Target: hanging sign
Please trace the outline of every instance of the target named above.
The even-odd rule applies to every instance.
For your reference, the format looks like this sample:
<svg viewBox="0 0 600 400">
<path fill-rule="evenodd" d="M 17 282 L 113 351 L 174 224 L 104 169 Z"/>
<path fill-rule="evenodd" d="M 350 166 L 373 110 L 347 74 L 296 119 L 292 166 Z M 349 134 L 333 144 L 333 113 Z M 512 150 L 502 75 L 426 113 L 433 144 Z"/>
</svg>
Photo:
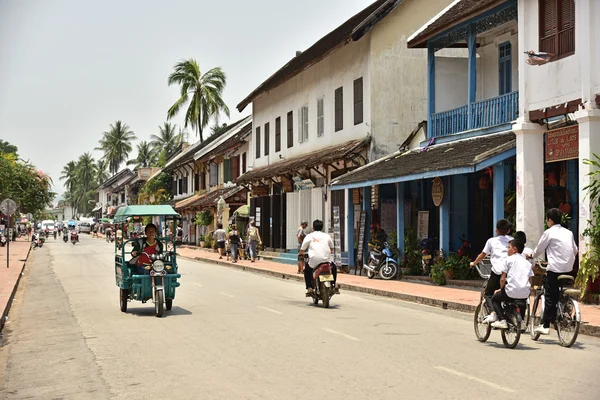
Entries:
<svg viewBox="0 0 600 400">
<path fill-rule="evenodd" d="M 579 158 L 579 145 L 578 134 L 579 132 L 578 125 L 574 125 L 563 128 L 547 131 L 546 134 L 545 159 L 546 163 Z"/>
<path fill-rule="evenodd" d="M 363 259 L 364 241 L 365 237 L 366 221 L 366 211 L 361 211 L 360 215 L 359 224 L 359 232 L 357 252 L 357 258 L 355 261 L 357 266 L 361 266 L 362 268 Z M 355 272 L 356 275 L 356 269 Z M 362 270 L 361 273 L 362 275 Z"/>
<path fill-rule="evenodd" d="M 429 211 L 419 211 L 418 213 L 417 228 L 417 237 L 419 241 L 428 238 L 429 216 Z"/>
<path fill-rule="evenodd" d="M 341 234 L 339 206 L 333 206 L 333 218 L 334 226 L 333 231 L 334 253 L 334 262 L 337 267 L 341 268 L 342 264 L 341 253 Z"/>
<path fill-rule="evenodd" d="M 444 187 L 442 179 L 438 177 L 437 177 L 433 179 L 432 190 L 432 196 L 433 202 L 436 207 L 440 206 L 443 200 L 444 196 Z"/>
</svg>

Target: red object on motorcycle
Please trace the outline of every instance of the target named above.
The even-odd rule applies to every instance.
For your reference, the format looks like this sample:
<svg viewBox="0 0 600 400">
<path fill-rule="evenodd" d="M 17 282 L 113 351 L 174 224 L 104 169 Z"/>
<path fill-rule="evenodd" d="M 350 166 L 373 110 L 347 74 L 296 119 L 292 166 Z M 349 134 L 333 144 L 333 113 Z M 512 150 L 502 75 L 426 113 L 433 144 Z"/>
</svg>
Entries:
<svg viewBox="0 0 600 400">
<path fill-rule="evenodd" d="M 318 278 L 321 273 L 324 273 L 331 274 L 332 270 L 331 269 L 331 265 L 328 263 L 322 263 L 316 268 L 313 274 L 315 279 L 319 279 Z"/>
</svg>

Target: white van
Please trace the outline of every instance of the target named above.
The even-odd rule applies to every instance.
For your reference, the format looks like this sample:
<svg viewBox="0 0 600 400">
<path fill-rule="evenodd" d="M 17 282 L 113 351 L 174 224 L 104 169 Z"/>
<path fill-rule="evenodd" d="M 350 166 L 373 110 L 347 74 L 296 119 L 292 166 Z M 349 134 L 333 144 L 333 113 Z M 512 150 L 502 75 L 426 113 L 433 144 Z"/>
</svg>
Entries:
<svg viewBox="0 0 600 400">
<path fill-rule="evenodd" d="M 43 220 L 41 224 L 41 228 L 44 232 L 47 228 L 51 234 L 55 229 L 55 221 L 51 220 Z"/>
<path fill-rule="evenodd" d="M 81 222 L 79 223 L 80 233 L 88 233 L 88 235 L 91 231 L 91 224 L 88 222 Z"/>
</svg>

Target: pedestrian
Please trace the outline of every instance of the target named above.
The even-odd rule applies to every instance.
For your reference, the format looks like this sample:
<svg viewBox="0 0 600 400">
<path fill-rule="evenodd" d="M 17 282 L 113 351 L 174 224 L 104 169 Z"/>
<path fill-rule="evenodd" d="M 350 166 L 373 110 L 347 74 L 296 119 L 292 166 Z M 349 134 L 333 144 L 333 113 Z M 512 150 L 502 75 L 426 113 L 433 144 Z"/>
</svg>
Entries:
<svg viewBox="0 0 600 400">
<path fill-rule="evenodd" d="M 300 254 L 301 247 L 305 237 L 306 237 L 306 233 L 305 231 L 308 225 L 307 221 L 302 221 L 299 228 L 297 232 L 298 248 L 299 253 L 298 254 L 297 265 L 298 263 L 298 269 L 297 273 L 299 274 L 304 272 L 304 255 Z"/>
<path fill-rule="evenodd" d="M 249 225 L 248 232 L 248 236 L 247 238 L 250 252 L 251 262 L 255 262 L 257 255 L 257 250 L 258 244 L 262 244 L 258 228 L 255 226 L 255 222 L 251 221 Z"/>
<path fill-rule="evenodd" d="M 241 242 L 239 233 L 236 226 L 234 225 L 233 225 L 228 237 L 229 237 L 229 243 L 232 260 L 233 263 L 237 263 L 238 257 L 238 250 L 240 246 Z"/>
<path fill-rule="evenodd" d="M 550 325 L 556 318 L 557 305 L 559 298 L 559 286 L 558 279 L 559 275 L 571 274 L 575 260 L 578 253 L 578 249 L 571 231 L 561 226 L 562 212 L 556 208 L 549 209 L 546 215 L 548 228 L 543 234 L 533 252 L 532 258 L 540 256 L 546 252 L 548 264 L 546 274 L 546 280 L 545 291 L 546 291 L 544 312 L 542 324 L 535 328 L 534 333 L 548 335 Z"/>
<path fill-rule="evenodd" d="M 223 253 L 225 250 L 225 245 L 227 234 L 223 227 L 222 223 L 217 224 L 217 230 L 213 232 L 213 238 L 215 238 L 217 242 L 217 247 L 219 254 L 219 259 L 222 259 Z"/>
</svg>

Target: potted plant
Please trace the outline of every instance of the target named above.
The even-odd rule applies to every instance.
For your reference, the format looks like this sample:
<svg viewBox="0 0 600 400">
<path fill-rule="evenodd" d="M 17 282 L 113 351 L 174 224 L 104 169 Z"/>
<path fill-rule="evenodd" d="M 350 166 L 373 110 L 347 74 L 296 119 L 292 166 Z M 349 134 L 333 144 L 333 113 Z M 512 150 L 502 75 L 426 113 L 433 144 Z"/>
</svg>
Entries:
<svg viewBox="0 0 600 400">
<path fill-rule="evenodd" d="M 435 257 L 435 259 L 431 268 L 431 282 L 437 285 L 446 285 L 446 278 L 444 272 L 446 268 L 446 260 L 444 256 L 441 251 L 438 251 Z"/>
<path fill-rule="evenodd" d="M 205 236 L 201 235 L 199 237 L 199 245 L 201 248 L 205 247 L 205 244 L 204 237 Z"/>
<path fill-rule="evenodd" d="M 404 255 L 401 266 L 402 274 L 415 275 L 420 275 L 422 271 L 421 253 L 418 238 L 417 238 L 415 229 L 411 228 L 407 228 L 405 231 L 404 242 Z"/>
<path fill-rule="evenodd" d="M 209 249 L 211 249 L 213 245 L 213 241 L 212 235 L 205 235 L 204 237 L 205 247 Z"/>
</svg>

